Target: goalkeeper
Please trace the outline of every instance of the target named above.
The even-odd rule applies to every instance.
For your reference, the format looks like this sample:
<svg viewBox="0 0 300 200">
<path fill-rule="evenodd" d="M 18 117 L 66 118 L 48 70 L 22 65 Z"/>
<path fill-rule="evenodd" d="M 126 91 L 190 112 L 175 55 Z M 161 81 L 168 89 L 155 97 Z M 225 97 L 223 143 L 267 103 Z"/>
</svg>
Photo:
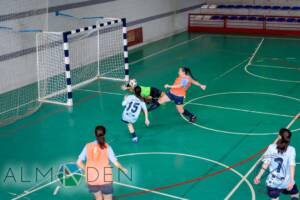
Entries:
<svg viewBox="0 0 300 200">
<path fill-rule="evenodd" d="M 152 104 L 156 104 L 156 103 L 158 100 L 164 93 L 163 91 L 159 89 L 154 87 L 144 86 L 138 85 L 137 81 L 135 79 L 131 79 L 128 83 L 127 85 L 123 85 L 121 88 L 123 89 L 121 90 L 127 90 L 131 92 L 134 92 L 134 88 L 138 86 L 141 88 L 141 96 L 147 104 L 151 106 Z"/>
</svg>

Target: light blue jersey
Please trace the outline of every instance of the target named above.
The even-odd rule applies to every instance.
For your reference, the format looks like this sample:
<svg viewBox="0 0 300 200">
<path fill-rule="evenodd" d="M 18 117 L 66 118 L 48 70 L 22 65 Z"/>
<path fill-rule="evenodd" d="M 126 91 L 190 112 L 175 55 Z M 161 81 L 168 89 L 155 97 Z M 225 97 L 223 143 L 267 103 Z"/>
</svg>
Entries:
<svg viewBox="0 0 300 200">
<path fill-rule="evenodd" d="M 147 109 L 145 103 L 138 98 L 134 95 L 130 95 L 125 98 L 125 99 L 122 103 L 123 106 L 125 106 L 125 108 L 123 112 L 122 119 L 124 121 L 131 123 L 135 123 L 137 120 L 142 109 L 145 110 Z"/>
<path fill-rule="evenodd" d="M 295 166 L 296 162 L 295 161 L 296 153 L 294 147 L 288 146 L 287 151 L 282 154 L 278 152 L 276 144 L 271 144 L 268 148 L 264 156 L 263 162 L 266 163 L 270 163 L 269 168 L 269 174 L 266 181 L 267 186 L 272 187 L 270 188 L 286 189 L 290 181 L 290 166 Z"/>
</svg>

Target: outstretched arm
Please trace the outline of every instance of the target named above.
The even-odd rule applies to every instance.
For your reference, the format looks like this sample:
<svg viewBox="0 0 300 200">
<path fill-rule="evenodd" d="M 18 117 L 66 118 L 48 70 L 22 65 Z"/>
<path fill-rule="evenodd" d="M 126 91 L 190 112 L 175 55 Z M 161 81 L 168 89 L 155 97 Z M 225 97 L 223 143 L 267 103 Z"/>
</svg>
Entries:
<svg viewBox="0 0 300 200">
<path fill-rule="evenodd" d="M 198 86 L 203 90 L 207 89 L 206 88 L 206 85 L 204 85 L 195 80 L 191 78 L 191 83 L 197 86 Z"/>
</svg>

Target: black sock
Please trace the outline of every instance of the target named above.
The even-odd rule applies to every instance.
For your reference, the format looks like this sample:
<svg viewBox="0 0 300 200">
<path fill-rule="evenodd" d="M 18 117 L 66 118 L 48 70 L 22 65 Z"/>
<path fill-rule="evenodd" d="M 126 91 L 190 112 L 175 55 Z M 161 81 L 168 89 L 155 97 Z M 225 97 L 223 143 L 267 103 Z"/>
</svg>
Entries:
<svg viewBox="0 0 300 200">
<path fill-rule="evenodd" d="M 132 138 L 138 137 L 137 136 L 135 132 L 134 132 L 132 133 L 131 134 Z"/>
<path fill-rule="evenodd" d="M 151 101 L 151 103 L 156 104 L 154 103 L 158 102 L 158 99 L 154 98 L 152 98 Z"/>
<path fill-rule="evenodd" d="M 193 117 L 194 115 L 192 113 L 185 109 L 183 113 L 183 115 L 189 118 Z"/>
<path fill-rule="evenodd" d="M 160 106 L 160 103 L 156 101 L 155 103 L 154 101 L 148 109 L 148 111 L 152 111 L 156 109 Z"/>
<path fill-rule="evenodd" d="M 298 200 L 300 199 L 296 197 L 292 197 L 291 200 Z"/>
</svg>

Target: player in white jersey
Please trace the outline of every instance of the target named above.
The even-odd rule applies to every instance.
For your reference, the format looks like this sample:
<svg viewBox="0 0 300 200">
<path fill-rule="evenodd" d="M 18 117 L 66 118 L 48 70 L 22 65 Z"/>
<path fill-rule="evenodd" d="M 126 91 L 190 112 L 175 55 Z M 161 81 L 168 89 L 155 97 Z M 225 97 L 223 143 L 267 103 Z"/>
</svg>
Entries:
<svg viewBox="0 0 300 200">
<path fill-rule="evenodd" d="M 141 96 L 141 88 L 138 86 L 134 88 L 134 91 L 135 95 L 133 95 L 125 96 L 123 102 L 122 101 L 122 106 L 125 106 L 125 108 L 123 112 L 122 119 L 123 122 L 127 123 L 129 131 L 132 137 L 132 141 L 134 142 L 138 142 L 138 138 L 135 132 L 134 126 L 133 125 L 137 120 L 140 114 L 140 113 L 142 109 L 145 115 L 145 122 L 146 126 L 149 126 L 150 123 L 148 117 L 148 113 L 146 105 Z"/>
<path fill-rule="evenodd" d="M 295 162 L 296 155 L 295 148 L 289 145 L 292 133 L 288 129 L 282 128 L 279 132 L 279 138 L 276 144 L 271 144 L 268 148 L 263 157 L 263 164 L 261 169 L 256 177 L 255 176 L 254 183 L 259 184 L 262 176 L 268 168 L 269 173 L 267 177 L 266 183 L 268 195 L 272 200 L 278 200 L 281 193 L 288 195 L 290 195 L 292 200 L 299 200 L 299 194 L 297 186 L 295 183 L 295 170 L 296 160 Z"/>
</svg>

